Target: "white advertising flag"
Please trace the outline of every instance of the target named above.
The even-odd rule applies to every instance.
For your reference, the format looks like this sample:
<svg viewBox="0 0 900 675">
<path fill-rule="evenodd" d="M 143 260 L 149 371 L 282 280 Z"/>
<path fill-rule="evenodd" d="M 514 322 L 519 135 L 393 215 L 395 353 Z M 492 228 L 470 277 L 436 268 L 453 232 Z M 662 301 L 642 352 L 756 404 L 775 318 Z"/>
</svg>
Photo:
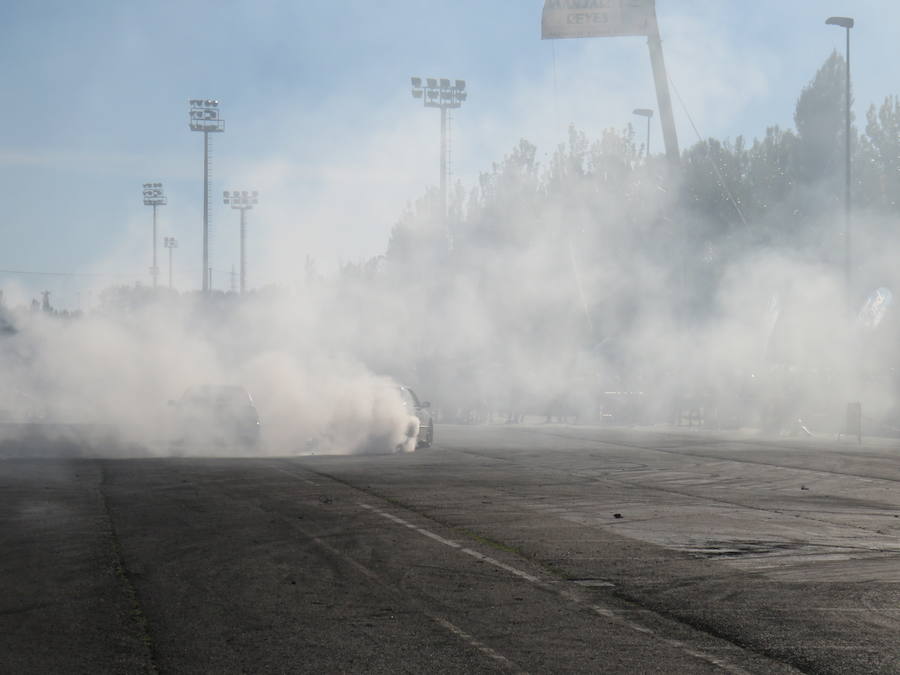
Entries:
<svg viewBox="0 0 900 675">
<path fill-rule="evenodd" d="M 626 36 L 644 36 L 656 33 L 655 0 L 545 0 L 542 17 L 542 39 Z"/>
</svg>

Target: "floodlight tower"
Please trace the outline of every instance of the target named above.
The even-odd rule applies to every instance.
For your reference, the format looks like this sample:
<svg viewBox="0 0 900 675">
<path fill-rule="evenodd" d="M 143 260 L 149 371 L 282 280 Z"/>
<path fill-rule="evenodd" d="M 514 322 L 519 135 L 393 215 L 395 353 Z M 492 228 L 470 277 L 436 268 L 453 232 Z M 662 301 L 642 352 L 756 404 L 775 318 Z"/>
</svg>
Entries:
<svg viewBox="0 0 900 675">
<path fill-rule="evenodd" d="M 173 249 L 178 247 L 177 239 L 173 237 L 164 237 L 164 246 L 169 252 L 168 256 L 169 268 L 168 272 L 169 282 L 168 284 L 170 289 L 172 289 L 172 267 Z"/>
<path fill-rule="evenodd" d="M 210 286 L 209 276 L 210 272 L 209 263 L 209 132 L 224 132 L 224 121 L 219 116 L 219 101 L 208 99 L 190 99 L 190 130 L 204 133 L 204 157 L 203 228 L 203 269 L 202 290 L 208 293 Z"/>
<path fill-rule="evenodd" d="M 157 287 L 158 275 L 159 270 L 157 264 L 157 207 L 168 204 L 161 183 L 143 183 L 143 204 L 153 207 L 152 261 L 152 266 L 150 270 L 154 289 Z"/>
<path fill-rule="evenodd" d="M 457 80 L 452 85 L 449 79 L 426 78 L 424 86 L 422 78 L 412 76 L 412 97 L 422 99 L 425 107 L 439 108 L 441 112 L 440 182 L 441 204 L 441 217 L 445 219 L 447 212 L 447 110 L 460 108 L 463 102 L 467 100 L 466 85 L 465 80 Z"/>
<path fill-rule="evenodd" d="M 229 205 L 234 209 L 240 210 L 240 294 L 245 293 L 246 287 L 246 263 L 245 250 L 246 228 L 246 211 L 252 209 L 258 202 L 258 191 L 250 192 L 246 191 L 224 191 L 224 204 Z"/>
</svg>

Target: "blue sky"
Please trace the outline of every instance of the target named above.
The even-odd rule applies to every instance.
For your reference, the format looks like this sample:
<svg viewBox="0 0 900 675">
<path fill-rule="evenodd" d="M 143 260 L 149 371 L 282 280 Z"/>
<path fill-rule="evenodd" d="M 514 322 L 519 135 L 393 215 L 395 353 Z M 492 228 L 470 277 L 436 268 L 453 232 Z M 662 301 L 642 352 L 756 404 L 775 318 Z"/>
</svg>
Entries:
<svg viewBox="0 0 900 675">
<path fill-rule="evenodd" d="M 540 41 L 541 0 L 403 0 L 174 2 L 9 0 L 0 4 L 0 65 L 5 101 L 0 128 L 0 189 L 4 190 L 0 269 L 34 272 L 72 272 L 97 276 L 55 277 L 0 273 L 0 286 L 14 303 L 49 288 L 58 307 L 88 305 L 98 289 L 114 283 L 150 283 L 151 211 L 141 201 L 142 182 L 163 181 L 170 203 L 160 210 L 160 267 L 167 276 L 162 236 L 177 236 L 175 285 L 185 290 L 199 286 L 202 212 L 202 135 L 188 131 L 188 98 L 219 98 L 227 132 L 213 137 L 213 285 L 228 288 L 227 272 L 238 263 L 238 215 L 221 204 L 222 189 L 259 189 L 261 203 L 249 216 L 248 272 L 251 286 L 299 281 L 307 255 L 327 274 L 341 261 L 357 260 L 383 252 L 391 227 L 406 203 L 437 182 L 439 116 L 409 96 L 409 75 L 467 79 L 470 98 L 453 120 L 453 173 L 467 186 L 523 137 L 537 144 L 541 158 L 550 154 L 571 122 L 594 137 L 604 128 L 633 123 L 632 108 L 656 106 L 644 38 Z M 852 64 L 858 120 L 870 103 L 900 92 L 897 45 L 900 5 L 893 0 L 656 0 L 669 74 L 704 137 L 758 136 L 771 124 L 791 126 L 795 98 L 833 48 L 843 51 L 844 30 L 823 24 L 828 15 L 854 16 Z M 697 140 L 677 99 L 674 108 L 682 148 Z M 652 145 L 660 151 L 661 133 L 655 124 Z"/>
</svg>

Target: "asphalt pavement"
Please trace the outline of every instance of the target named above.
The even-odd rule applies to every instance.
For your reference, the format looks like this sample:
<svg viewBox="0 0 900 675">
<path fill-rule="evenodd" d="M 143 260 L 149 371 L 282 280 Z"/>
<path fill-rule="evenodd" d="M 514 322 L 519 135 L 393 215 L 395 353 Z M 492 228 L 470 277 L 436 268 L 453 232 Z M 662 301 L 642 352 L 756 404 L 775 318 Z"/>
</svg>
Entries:
<svg viewBox="0 0 900 675">
<path fill-rule="evenodd" d="M 115 459 L 116 451 L 39 453 L 5 444 L 0 470 L 0 672 L 19 673 L 655 673 L 900 673 L 900 448 L 896 441 L 766 437 L 668 429 L 613 429 L 557 425 L 438 426 L 435 447 L 407 455 Z"/>
</svg>

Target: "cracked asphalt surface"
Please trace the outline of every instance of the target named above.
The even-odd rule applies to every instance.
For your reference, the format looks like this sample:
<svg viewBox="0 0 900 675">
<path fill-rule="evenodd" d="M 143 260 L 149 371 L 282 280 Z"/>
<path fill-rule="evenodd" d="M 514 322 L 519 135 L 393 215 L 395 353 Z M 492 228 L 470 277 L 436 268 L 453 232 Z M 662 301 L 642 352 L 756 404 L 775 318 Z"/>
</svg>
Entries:
<svg viewBox="0 0 900 675">
<path fill-rule="evenodd" d="M 554 425 L 438 427 L 436 447 L 407 455 L 238 458 L 103 458 L 72 451 L 36 459 L 7 446 L 0 462 L 0 672 L 31 673 L 338 673 L 608 672 L 673 673 L 900 673 L 900 446 L 894 441 L 867 440 L 862 446 L 833 439 L 784 439 L 670 430 L 630 430 Z"/>
</svg>

